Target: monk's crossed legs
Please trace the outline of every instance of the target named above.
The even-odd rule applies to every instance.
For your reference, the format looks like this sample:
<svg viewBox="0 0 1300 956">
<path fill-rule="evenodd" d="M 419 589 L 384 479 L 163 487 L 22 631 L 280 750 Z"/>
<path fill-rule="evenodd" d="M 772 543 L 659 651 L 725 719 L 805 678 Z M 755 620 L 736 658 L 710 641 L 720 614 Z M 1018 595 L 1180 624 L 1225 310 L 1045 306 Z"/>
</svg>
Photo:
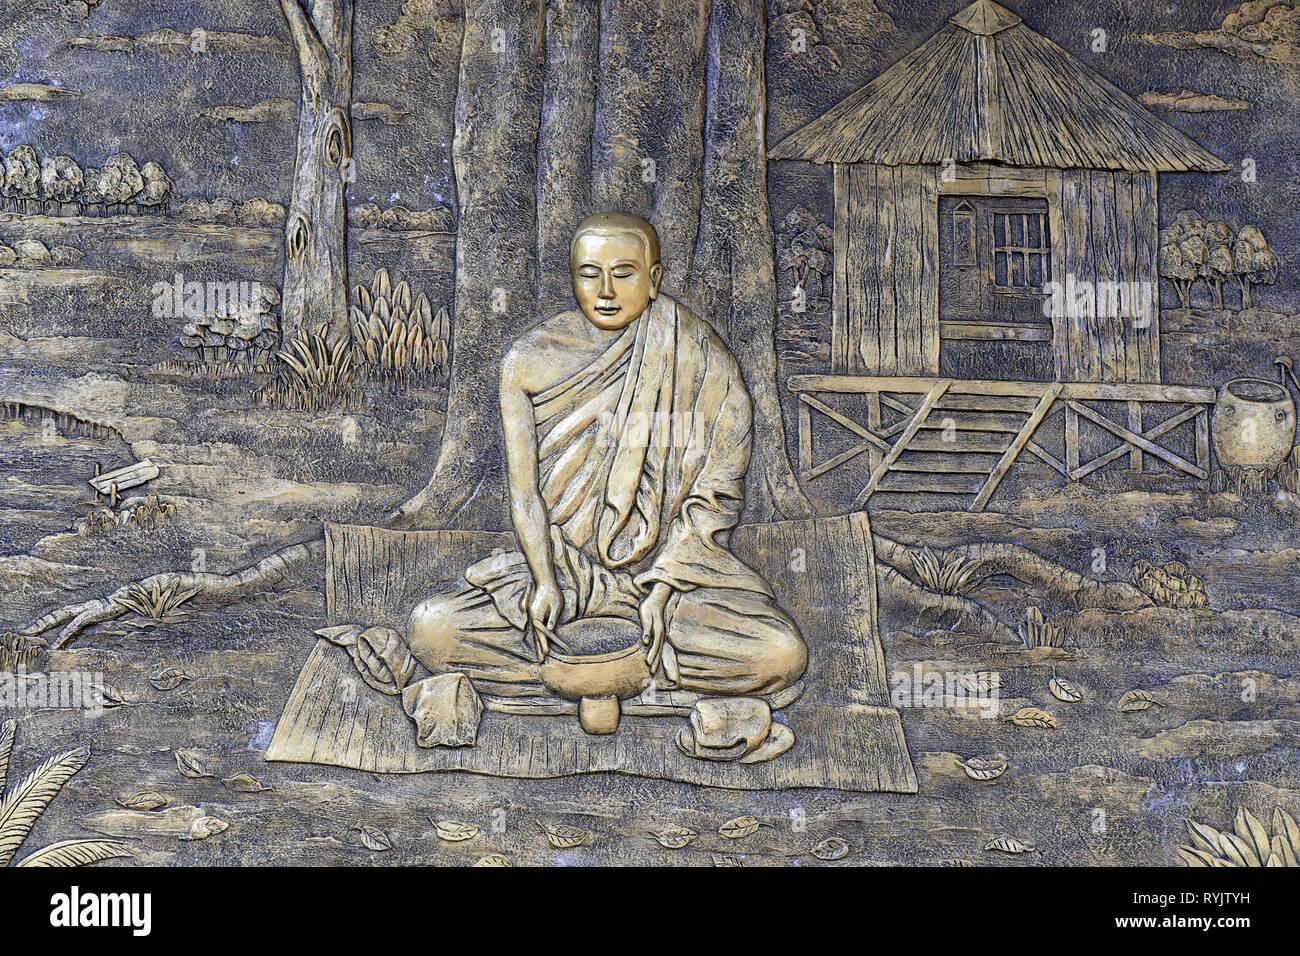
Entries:
<svg viewBox="0 0 1300 956">
<path fill-rule="evenodd" d="M 792 684 L 804 673 L 808 652 L 796 625 L 768 595 L 726 588 L 699 588 L 676 594 L 667 608 L 667 640 L 676 652 L 682 689 L 709 695 L 771 694 Z M 409 620 L 407 638 L 413 656 L 433 673 L 464 672 L 482 691 L 499 696 L 532 696 L 544 693 L 533 648 L 525 641 L 525 633 L 498 610 L 497 601 L 518 601 L 520 622 L 527 580 L 520 576 L 511 587 L 496 589 L 496 602 L 487 590 L 464 582 L 458 589 L 432 596 L 416 607 Z M 628 574 L 605 575 L 597 601 L 589 588 L 571 589 L 562 581 L 566 599 L 562 623 L 599 614 L 616 616 L 638 622 L 639 593 Z"/>
</svg>

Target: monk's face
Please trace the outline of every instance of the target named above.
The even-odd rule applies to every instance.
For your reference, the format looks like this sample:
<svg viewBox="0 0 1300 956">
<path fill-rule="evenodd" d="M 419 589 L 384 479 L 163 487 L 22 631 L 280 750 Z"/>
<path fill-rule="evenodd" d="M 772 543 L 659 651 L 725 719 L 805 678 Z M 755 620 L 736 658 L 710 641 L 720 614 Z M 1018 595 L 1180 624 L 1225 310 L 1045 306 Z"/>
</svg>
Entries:
<svg viewBox="0 0 1300 956">
<path fill-rule="evenodd" d="M 637 319 L 658 294 L 663 267 L 647 262 L 646 246 L 637 233 L 627 231 L 585 232 L 574 243 L 571 255 L 571 268 L 575 298 L 587 319 L 598 328 L 609 331 L 621 329 Z"/>
</svg>

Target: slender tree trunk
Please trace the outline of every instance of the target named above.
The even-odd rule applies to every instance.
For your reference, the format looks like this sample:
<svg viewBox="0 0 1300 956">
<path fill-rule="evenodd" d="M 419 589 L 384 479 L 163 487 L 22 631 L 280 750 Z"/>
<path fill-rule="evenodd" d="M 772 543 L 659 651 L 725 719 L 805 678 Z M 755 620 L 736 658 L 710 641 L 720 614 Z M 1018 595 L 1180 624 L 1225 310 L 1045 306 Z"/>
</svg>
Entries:
<svg viewBox="0 0 1300 956">
<path fill-rule="evenodd" d="M 355 174 L 352 165 L 352 126 L 351 121 L 353 0 L 280 0 L 292 36 L 301 74 L 301 94 L 295 174 L 285 229 L 285 265 L 282 318 L 286 338 L 326 326 L 331 342 L 347 334 L 348 289 L 346 231 L 346 185 Z"/>
</svg>

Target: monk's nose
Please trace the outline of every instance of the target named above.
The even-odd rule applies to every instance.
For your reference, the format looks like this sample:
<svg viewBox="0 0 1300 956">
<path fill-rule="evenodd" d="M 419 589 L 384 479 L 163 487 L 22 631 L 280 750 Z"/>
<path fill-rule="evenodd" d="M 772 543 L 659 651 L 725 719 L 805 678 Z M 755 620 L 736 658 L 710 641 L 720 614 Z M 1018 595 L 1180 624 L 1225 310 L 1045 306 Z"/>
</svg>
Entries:
<svg viewBox="0 0 1300 956">
<path fill-rule="evenodd" d="M 598 298 L 603 299 L 614 299 L 614 294 L 611 273 L 602 270 L 600 284 L 598 292 Z"/>
</svg>

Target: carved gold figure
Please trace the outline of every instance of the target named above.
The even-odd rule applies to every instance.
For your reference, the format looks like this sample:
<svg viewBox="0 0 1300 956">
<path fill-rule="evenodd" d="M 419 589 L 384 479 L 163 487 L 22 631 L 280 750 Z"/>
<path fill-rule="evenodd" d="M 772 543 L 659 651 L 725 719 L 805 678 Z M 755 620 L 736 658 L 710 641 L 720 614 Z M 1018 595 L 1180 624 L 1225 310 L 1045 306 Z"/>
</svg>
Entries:
<svg viewBox="0 0 1300 956">
<path fill-rule="evenodd" d="M 502 363 L 500 393 L 512 518 L 520 548 L 469 565 L 459 588 L 424 600 L 412 613 L 407 635 L 412 655 L 433 672 L 459 671 L 488 686 L 521 685 L 519 693 L 542 692 L 540 670 L 560 628 L 596 618 L 622 618 L 640 627 L 647 665 L 659 685 L 714 695 L 769 694 L 790 686 L 806 669 L 807 650 L 795 622 L 777 605 L 769 584 L 728 550 L 727 539 L 741 511 L 752 440 L 750 398 L 736 361 L 710 326 L 663 291 L 658 235 L 648 222 L 632 215 L 605 213 L 589 217 L 576 229 L 571 248 L 573 291 L 580 309 L 559 313 L 528 331 L 513 344 Z"/>
</svg>

